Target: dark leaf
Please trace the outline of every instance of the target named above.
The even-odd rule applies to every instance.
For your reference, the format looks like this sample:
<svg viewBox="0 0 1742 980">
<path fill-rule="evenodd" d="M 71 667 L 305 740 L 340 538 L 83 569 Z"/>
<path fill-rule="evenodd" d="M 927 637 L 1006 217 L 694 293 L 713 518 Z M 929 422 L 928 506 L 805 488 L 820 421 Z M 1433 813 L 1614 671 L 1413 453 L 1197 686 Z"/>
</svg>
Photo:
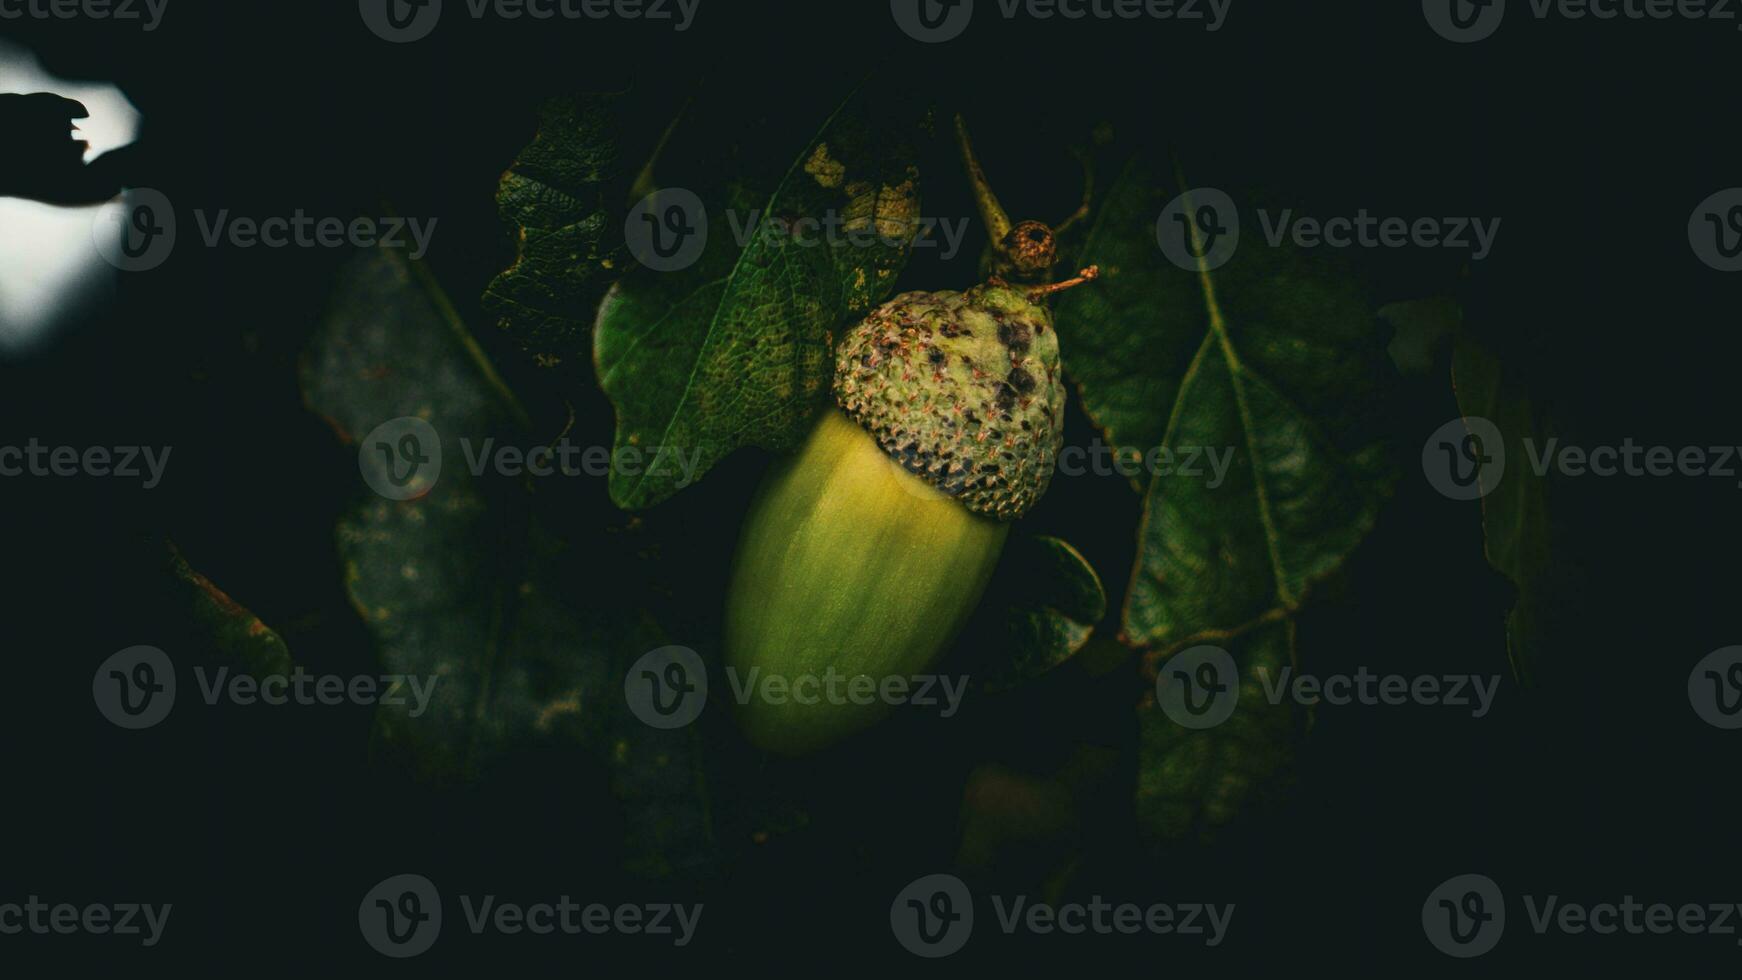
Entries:
<svg viewBox="0 0 1742 980">
<path fill-rule="evenodd" d="M 482 298 L 486 312 L 545 368 L 588 366 L 592 348 L 591 327 L 601 298 L 624 269 L 622 222 L 628 182 L 620 150 L 620 130 L 625 98 L 615 95 L 590 95 L 552 100 L 540 108 L 537 135 L 501 179 L 497 195 L 499 214 L 515 235 L 515 263 L 492 282 Z"/>
<path fill-rule="evenodd" d="M 176 595 L 184 602 L 197 629 L 209 638 L 212 649 L 221 656 L 238 661 L 247 672 L 256 677 L 289 675 L 295 667 L 284 640 L 256 616 L 191 567 L 174 544 L 167 544 L 165 554 L 169 572 L 176 585 Z"/>
<path fill-rule="evenodd" d="M 1521 683 L 1528 683 L 1542 650 L 1542 606 L 1551 564 L 1545 478 L 1526 465 L 1530 457 L 1522 441 L 1527 438 L 1543 446 L 1551 435 L 1532 405 L 1521 381 L 1505 368 L 1501 360 L 1465 331 L 1459 331 L 1453 349 L 1453 380 L 1460 411 L 1465 418 L 1485 418 L 1501 432 L 1507 465 L 1501 482 L 1481 498 L 1486 558 L 1517 588 L 1517 598 L 1507 617 L 1508 654 L 1516 678 Z"/>
<path fill-rule="evenodd" d="M 1055 538 L 1017 535 L 1011 540 L 988 587 L 984 606 L 1002 622 L 1004 642 L 992 648 L 977 676 L 985 690 L 995 693 L 1008 690 L 1049 670 L 1073 656 L 1085 644 L 1106 612 L 1106 595 L 1098 576 L 1083 556 L 1068 544 Z"/>
<path fill-rule="evenodd" d="M 433 282 L 395 252 L 377 250 L 359 254 L 344 270 L 304 362 L 303 386 L 309 403 L 353 446 L 382 423 L 407 416 L 428 422 L 439 439 L 440 474 L 423 494 L 402 501 L 362 489 L 356 503 L 340 518 L 337 533 L 347 590 L 377 643 L 384 671 L 437 679 L 428 709 L 414 717 L 415 704 L 382 705 L 376 713 L 377 750 L 434 779 L 473 779 L 504 755 L 534 748 L 580 748 L 606 754 L 615 710 L 624 703 L 616 660 L 658 645 L 658 633 L 631 607 L 566 586 L 558 574 L 567 546 L 547 535 L 531 516 L 523 490 L 471 465 L 492 439 L 525 445 L 517 411 Z"/>
<path fill-rule="evenodd" d="M 1261 627 L 1225 644 L 1240 668 L 1239 696 L 1231 717 L 1214 727 L 1193 730 L 1176 723 L 1156 703 L 1153 693 L 1145 697 L 1139 709 L 1140 761 L 1137 777 L 1136 803 L 1139 826 L 1153 845 L 1211 837 L 1246 813 L 1261 810 L 1284 796 L 1289 788 L 1299 743 L 1308 723 L 1307 710 L 1286 697 L 1274 705 L 1266 695 L 1265 679 L 1273 686 L 1281 682 L 1281 671 L 1293 663 L 1294 624 L 1283 622 Z"/>
</svg>

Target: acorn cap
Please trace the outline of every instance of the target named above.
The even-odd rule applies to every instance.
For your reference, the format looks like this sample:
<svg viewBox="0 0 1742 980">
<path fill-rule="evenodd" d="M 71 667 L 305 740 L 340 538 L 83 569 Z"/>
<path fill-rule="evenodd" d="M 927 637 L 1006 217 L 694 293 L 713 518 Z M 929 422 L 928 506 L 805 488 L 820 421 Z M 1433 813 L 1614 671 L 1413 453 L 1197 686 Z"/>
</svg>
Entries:
<svg viewBox="0 0 1742 980">
<path fill-rule="evenodd" d="M 886 455 L 977 514 L 1012 521 L 1034 506 L 1047 488 L 1062 441 L 1064 395 L 1057 336 L 1043 297 L 1059 287 L 1016 287 L 995 279 L 967 291 L 913 292 L 900 295 L 875 310 L 849 332 L 837 348 L 834 394 L 840 408 L 873 436 Z"/>
</svg>

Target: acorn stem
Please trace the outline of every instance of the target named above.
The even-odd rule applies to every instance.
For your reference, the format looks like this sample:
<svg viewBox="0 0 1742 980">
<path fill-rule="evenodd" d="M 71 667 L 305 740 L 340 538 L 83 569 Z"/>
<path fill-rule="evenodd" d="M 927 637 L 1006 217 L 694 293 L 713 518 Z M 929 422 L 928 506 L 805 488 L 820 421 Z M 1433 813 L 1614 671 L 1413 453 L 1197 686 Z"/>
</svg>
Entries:
<svg viewBox="0 0 1742 980">
<path fill-rule="evenodd" d="M 1028 292 L 1029 302 L 1037 302 L 1049 296 L 1096 280 L 1100 275 L 1098 266 L 1089 266 L 1079 272 L 1077 276 L 1063 282 L 1035 287 Z"/>
<path fill-rule="evenodd" d="M 957 113 L 955 123 L 958 142 L 966 170 L 973 188 L 979 212 L 986 225 L 990 240 L 995 243 L 1002 242 L 1014 226 L 991 187 L 976 156 L 963 116 Z"/>
</svg>

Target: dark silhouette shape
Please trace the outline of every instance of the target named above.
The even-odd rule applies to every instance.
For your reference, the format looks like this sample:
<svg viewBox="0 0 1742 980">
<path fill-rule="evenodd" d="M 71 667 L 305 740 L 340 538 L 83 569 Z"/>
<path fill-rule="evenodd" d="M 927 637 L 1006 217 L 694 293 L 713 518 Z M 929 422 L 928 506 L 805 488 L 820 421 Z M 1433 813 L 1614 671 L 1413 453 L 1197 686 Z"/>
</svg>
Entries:
<svg viewBox="0 0 1742 980">
<path fill-rule="evenodd" d="M 89 145 L 73 135 L 74 120 L 88 117 L 89 113 L 81 103 L 52 94 L 42 93 L 26 95 L 0 94 L 0 154 L 0 196 L 21 196 L 58 204 L 91 204 L 112 198 L 122 188 L 121 175 L 132 154 L 132 146 L 109 153 L 88 165 L 82 159 Z"/>
</svg>

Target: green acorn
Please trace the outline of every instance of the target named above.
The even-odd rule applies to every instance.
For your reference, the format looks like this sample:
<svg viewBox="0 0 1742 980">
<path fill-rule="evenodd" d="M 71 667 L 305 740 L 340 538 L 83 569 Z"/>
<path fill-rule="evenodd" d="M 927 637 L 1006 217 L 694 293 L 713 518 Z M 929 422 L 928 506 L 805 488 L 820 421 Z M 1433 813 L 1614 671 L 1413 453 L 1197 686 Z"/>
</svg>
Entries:
<svg viewBox="0 0 1742 980">
<path fill-rule="evenodd" d="M 725 625 L 726 662 L 747 734 L 758 746 L 792 754 L 818 748 L 873 723 L 906 695 L 906 680 L 929 669 L 974 612 L 1002 550 L 1009 524 L 1037 503 L 1048 484 L 1061 443 L 1065 400 L 1057 336 L 1046 302 L 1049 295 L 1096 278 L 1095 267 L 1056 285 L 1011 285 L 1048 279 L 1055 256 L 1053 231 L 1038 221 L 1012 225 L 988 187 L 959 118 L 960 148 L 992 241 L 987 282 L 966 291 L 910 292 L 888 301 L 847 332 L 835 351 L 834 406 L 824 412 L 798 453 L 775 464 L 750 509 L 729 587 Z"/>
<path fill-rule="evenodd" d="M 912 292 L 893 298 L 848 332 L 837 349 L 833 407 L 825 411 L 797 454 L 776 464 L 751 507 L 730 585 L 726 622 L 726 653 L 747 734 L 761 747 L 792 753 L 814 749 L 876 721 L 902 693 L 907 679 L 928 669 L 973 613 L 1001 552 L 1010 522 L 1034 506 L 1047 487 L 1061 443 L 1064 397 L 1056 334 L 1045 296 L 1095 278 L 1094 269 L 1056 286 L 1020 287 L 995 279 L 964 292 Z"/>
</svg>

